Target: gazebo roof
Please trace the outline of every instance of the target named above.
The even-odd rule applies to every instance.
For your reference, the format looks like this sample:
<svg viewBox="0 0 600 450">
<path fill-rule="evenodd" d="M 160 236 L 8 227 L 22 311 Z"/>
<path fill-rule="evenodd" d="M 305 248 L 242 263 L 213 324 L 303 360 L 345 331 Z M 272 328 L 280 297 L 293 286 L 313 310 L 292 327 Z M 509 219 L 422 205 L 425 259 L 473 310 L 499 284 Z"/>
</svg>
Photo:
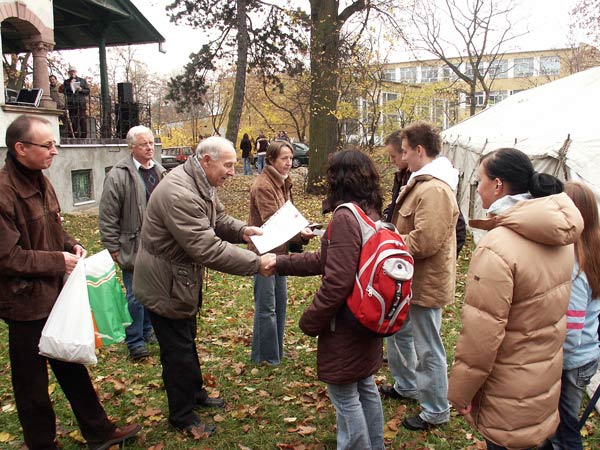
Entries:
<svg viewBox="0 0 600 450">
<path fill-rule="evenodd" d="M 55 43 L 54 50 L 65 50 L 98 47 L 101 36 L 105 37 L 106 46 L 129 45 L 152 43 L 163 43 L 165 39 L 129 0 L 54 0 L 54 33 Z M 26 50 L 21 36 L 12 40 L 10 33 L 6 33 L 3 24 L 2 43 L 4 53 L 18 53 Z"/>
</svg>

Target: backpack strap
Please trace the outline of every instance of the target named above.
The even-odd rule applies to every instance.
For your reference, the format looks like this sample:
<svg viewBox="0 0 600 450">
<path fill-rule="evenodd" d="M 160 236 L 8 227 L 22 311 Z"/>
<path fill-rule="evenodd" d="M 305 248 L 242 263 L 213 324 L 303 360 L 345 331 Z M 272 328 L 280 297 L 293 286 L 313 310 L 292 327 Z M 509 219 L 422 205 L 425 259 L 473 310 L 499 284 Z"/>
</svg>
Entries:
<svg viewBox="0 0 600 450">
<path fill-rule="evenodd" d="M 334 209 L 334 214 L 340 208 L 347 208 L 352 212 L 356 219 L 359 225 L 361 232 L 362 245 L 375 234 L 378 229 L 377 223 L 372 220 L 358 205 L 354 203 L 349 202 L 341 204 Z M 331 228 L 331 223 L 327 231 L 327 236 L 330 240 Z"/>
</svg>

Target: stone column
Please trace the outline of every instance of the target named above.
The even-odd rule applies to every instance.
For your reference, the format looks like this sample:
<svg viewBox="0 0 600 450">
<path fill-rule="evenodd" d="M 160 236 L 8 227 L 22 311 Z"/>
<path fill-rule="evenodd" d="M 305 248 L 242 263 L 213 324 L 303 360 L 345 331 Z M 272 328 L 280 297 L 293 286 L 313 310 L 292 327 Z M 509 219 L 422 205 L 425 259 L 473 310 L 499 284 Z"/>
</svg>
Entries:
<svg viewBox="0 0 600 450">
<path fill-rule="evenodd" d="M 47 53 L 53 49 L 55 43 L 46 42 L 42 41 L 38 38 L 35 37 L 27 42 L 27 47 L 31 50 L 33 57 L 33 88 L 41 88 L 43 91 L 43 95 L 40 103 L 40 107 L 56 109 L 56 102 L 52 100 L 50 96 L 48 63 L 47 58 Z"/>
</svg>

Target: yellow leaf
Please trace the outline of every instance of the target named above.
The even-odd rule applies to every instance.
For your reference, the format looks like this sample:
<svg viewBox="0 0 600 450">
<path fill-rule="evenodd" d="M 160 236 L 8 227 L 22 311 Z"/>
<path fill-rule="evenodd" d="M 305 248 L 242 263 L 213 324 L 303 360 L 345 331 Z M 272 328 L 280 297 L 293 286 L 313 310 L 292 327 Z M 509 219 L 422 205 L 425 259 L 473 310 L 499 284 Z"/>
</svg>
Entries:
<svg viewBox="0 0 600 450">
<path fill-rule="evenodd" d="M 7 432 L 0 432 L 0 442 L 9 442 L 15 439 L 14 437 Z"/>
<path fill-rule="evenodd" d="M 70 433 L 69 434 L 70 437 L 78 442 L 82 443 L 86 442 L 81 433 L 79 430 L 75 430 Z"/>
</svg>

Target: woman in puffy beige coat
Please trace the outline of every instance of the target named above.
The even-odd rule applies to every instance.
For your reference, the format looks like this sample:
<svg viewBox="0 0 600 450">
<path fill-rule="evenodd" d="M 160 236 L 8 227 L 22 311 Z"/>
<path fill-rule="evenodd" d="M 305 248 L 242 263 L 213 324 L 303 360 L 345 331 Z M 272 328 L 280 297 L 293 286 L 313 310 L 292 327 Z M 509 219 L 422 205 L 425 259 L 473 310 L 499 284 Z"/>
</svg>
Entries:
<svg viewBox="0 0 600 450">
<path fill-rule="evenodd" d="M 484 208 L 488 210 L 488 219 L 470 221 L 471 226 L 489 231 L 480 241 L 473 255 L 468 275 L 462 318 L 463 327 L 457 344 L 454 363 L 449 382 L 449 399 L 456 409 L 483 435 L 490 450 L 532 448 L 553 434 L 559 422 L 558 407 L 562 366 L 562 345 L 565 339 L 567 310 L 573 264 L 573 245 L 583 229 L 583 221 L 579 212 L 567 195 L 562 193 L 562 183 L 552 176 L 535 172 L 527 156 L 516 149 L 499 149 L 485 156 L 480 164 L 478 190 Z"/>
</svg>

